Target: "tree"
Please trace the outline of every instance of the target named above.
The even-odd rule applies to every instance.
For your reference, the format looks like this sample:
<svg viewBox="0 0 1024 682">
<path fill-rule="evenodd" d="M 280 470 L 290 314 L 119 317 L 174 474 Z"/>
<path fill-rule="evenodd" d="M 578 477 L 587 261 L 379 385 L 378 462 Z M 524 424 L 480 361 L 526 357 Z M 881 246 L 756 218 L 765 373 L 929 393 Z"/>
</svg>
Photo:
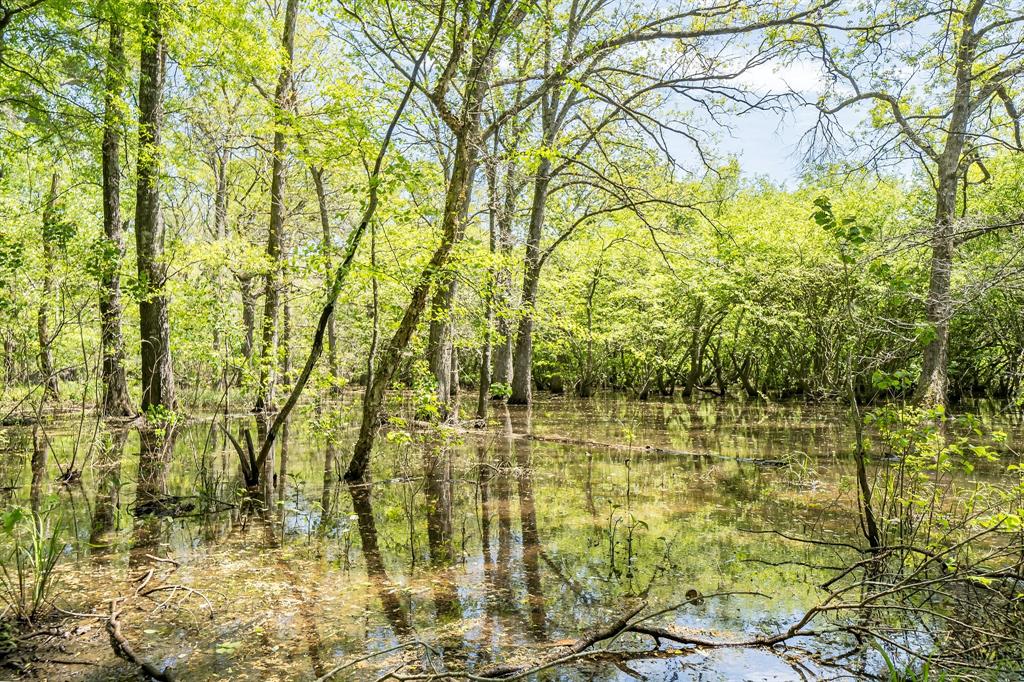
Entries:
<svg viewBox="0 0 1024 682">
<path fill-rule="evenodd" d="M 59 399 L 58 380 L 54 365 L 52 346 L 55 339 L 51 334 L 49 321 L 50 307 L 55 292 L 53 274 L 55 246 L 59 238 L 62 224 L 57 206 L 59 178 L 58 171 L 51 173 L 51 180 L 43 212 L 42 228 L 43 244 L 43 283 L 37 315 L 37 324 L 39 351 L 39 366 L 44 390 L 43 395 L 44 399 Z"/>
<path fill-rule="evenodd" d="M 139 129 L 135 226 L 139 289 L 142 395 L 141 407 L 144 413 L 160 406 L 172 411 L 176 403 L 171 353 L 167 295 L 166 291 L 167 265 L 163 260 L 165 228 L 160 202 L 160 170 L 163 111 L 162 103 L 166 55 L 160 2 L 146 0 L 141 6 L 140 69 L 138 97 L 139 107 Z"/>
<path fill-rule="evenodd" d="M 967 208 L 960 196 L 972 182 L 972 167 L 985 174 L 984 158 L 993 147 L 1001 146 L 1000 129 L 1016 129 L 1019 147 L 1020 114 L 1012 96 L 1024 75 L 1024 15 L 987 0 L 970 0 L 950 3 L 899 3 L 867 7 L 866 26 L 852 29 L 856 41 L 836 47 L 826 31 L 814 32 L 813 49 L 833 78 L 833 85 L 818 104 L 824 124 L 834 124 L 837 113 L 864 101 L 872 104 L 872 123 L 883 135 L 871 151 L 877 163 L 892 157 L 916 160 L 927 174 L 934 196 L 934 218 L 929 241 L 931 254 L 922 341 L 924 347 L 916 394 L 918 401 L 930 406 L 945 405 L 948 400 L 950 323 L 956 312 L 952 282 L 957 247 L 975 235 L 958 231 L 958 222 Z M 898 68 L 880 68 L 877 56 L 883 45 L 896 47 L 883 48 L 882 57 Z"/>
<path fill-rule="evenodd" d="M 108 416 L 126 416 L 132 414 L 132 406 L 128 391 L 124 362 L 125 351 L 121 325 L 122 313 L 120 270 L 124 249 L 120 204 L 120 144 L 121 130 L 124 124 L 122 97 L 127 67 L 124 51 L 124 32 L 120 17 L 113 13 L 109 18 L 109 39 L 104 87 L 104 112 L 102 145 L 103 225 L 105 238 L 100 276 L 100 301 L 103 394 L 102 413 Z"/>
<path fill-rule="evenodd" d="M 406 78 L 410 84 L 426 92 L 429 100 L 455 139 L 441 219 L 441 241 L 419 277 L 398 327 L 381 354 L 373 380 L 365 395 L 359 434 L 345 478 L 350 481 L 361 480 L 366 474 L 379 420 L 385 392 L 397 369 L 402 355 L 419 321 L 432 286 L 438 286 L 438 292 L 450 285 L 450 276 L 442 276 L 452 250 L 463 236 L 473 182 L 480 150 L 482 106 L 490 81 L 491 73 L 500 51 L 526 13 L 526 8 L 517 2 L 498 2 L 485 3 L 482 11 L 460 1 L 454 4 L 451 24 L 456 30 L 442 70 L 432 89 L 428 89 L 409 74 Z M 441 405 L 446 405 L 449 397 L 450 365 L 445 366 L 443 356 L 435 368 Z M 462 97 L 457 113 L 447 104 L 449 95 L 460 90 Z M 438 28 L 445 22 L 446 6 L 442 4 L 439 9 Z M 460 87 L 454 87 L 453 81 L 458 75 Z M 397 66 L 402 74 L 408 73 L 402 67 Z"/>
<path fill-rule="evenodd" d="M 284 55 L 273 100 L 274 122 L 270 201 L 270 220 L 266 251 L 270 264 L 265 281 L 265 301 L 262 328 L 262 341 L 259 368 L 259 382 L 255 406 L 257 412 L 273 411 L 274 406 L 276 351 L 278 340 L 278 319 L 282 281 L 282 245 L 284 237 L 286 173 L 287 161 L 287 128 L 295 108 L 295 92 L 293 84 L 293 66 L 296 24 L 298 11 L 298 0 L 288 0 L 285 11 L 283 32 L 281 44 Z"/>
</svg>

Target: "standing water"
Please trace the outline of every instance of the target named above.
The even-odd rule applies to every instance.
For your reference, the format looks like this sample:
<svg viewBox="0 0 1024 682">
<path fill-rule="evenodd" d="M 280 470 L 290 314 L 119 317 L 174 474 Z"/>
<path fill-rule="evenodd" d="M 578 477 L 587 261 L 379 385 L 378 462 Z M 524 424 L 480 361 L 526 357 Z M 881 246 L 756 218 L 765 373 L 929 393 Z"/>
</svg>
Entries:
<svg viewBox="0 0 1024 682">
<path fill-rule="evenodd" d="M 332 415 L 310 408 L 291 422 L 259 500 L 242 499 L 237 457 L 215 418 L 195 420 L 162 434 L 106 433 L 78 422 L 7 430 L 2 475 L 6 505 L 34 508 L 49 527 L 60 527 L 67 547 L 56 571 L 55 603 L 74 625 L 37 670 L 46 680 L 138 680 L 138 668 L 115 656 L 104 624 L 112 599 L 124 597 L 121 630 L 138 657 L 187 680 L 372 680 L 396 670 L 460 671 L 539 660 L 557 644 L 571 643 L 644 603 L 650 612 L 688 601 L 658 621 L 700 637 L 731 640 L 783 631 L 819 600 L 823 573 L 814 566 L 836 563 L 836 548 L 792 542 L 781 534 L 859 544 L 846 415 L 840 407 L 726 402 L 636 402 L 606 398 L 584 401 L 547 398 L 528 408 L 497 407 L 486 429 L 393 429 L 375 451 L 371 485 L 351 487 L 340 480 L 355 434 L 358 405 L 344 401 Z M 826 645 L 686 650 L 628 635 L 638 654 L 604 661 L 600 657 L 539 672 L 533 679 L 815 680 Z M 387 651 L 412 640 L 422 646 Z M 82 475 L 58 480 L 71 469 Z"/>
</svg>

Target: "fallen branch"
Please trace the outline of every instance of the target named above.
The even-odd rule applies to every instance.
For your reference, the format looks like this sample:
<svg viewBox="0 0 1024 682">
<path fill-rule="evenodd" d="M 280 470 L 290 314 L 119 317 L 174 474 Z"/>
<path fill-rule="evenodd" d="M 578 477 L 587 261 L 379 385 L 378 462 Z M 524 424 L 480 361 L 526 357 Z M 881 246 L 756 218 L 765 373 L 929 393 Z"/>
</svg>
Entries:
<svg viewBox="0 0 1024 682">
<path fill-rule="evenodd" d="M 569 648 L 568 654 L 562 654 L 552 657 L 538 665 L 530 666 L 505 666 L 486 669 L 472 679 L 483 678 L 513 680 L 538 672 L 548 667 L 571 659 L 583 653 L 588 649 L 599 642 L 617 637 L 628 627 L 630 620 L 642 611 L 645 605 L 641 604 L 609 625 L 580 639 Z"/>
<path fill-rule="evenodd" d="M 111 603 L 109 616 L 106 627 L 115 655 L 124 660 L 140 668 L 145 675 L 159 682 L 174 682 L 175 679 L 169 667 L 160 670 L 138 656 L 122 633 L 120 619 L 121 612 L 120 605 L 125 599 L 116 597 Z"/>
</svg>

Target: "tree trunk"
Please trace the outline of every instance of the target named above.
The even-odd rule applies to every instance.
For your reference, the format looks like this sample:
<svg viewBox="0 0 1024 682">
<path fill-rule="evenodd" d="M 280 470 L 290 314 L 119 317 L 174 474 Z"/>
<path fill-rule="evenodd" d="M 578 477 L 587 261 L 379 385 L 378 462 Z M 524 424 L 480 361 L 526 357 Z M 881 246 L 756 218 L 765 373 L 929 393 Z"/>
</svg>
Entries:
<svg viewBox="0 0 1024 682">
<path fill-rule="evenodd" d="M 143 413 L 158 405 L 172 410 L 175 405 L 175 391 L 171 357 L 168 300 L 164 291 L 166 280 L 166 265 L 163 261 L 164 239 L 164 226 L 159 199 L 160 152 L 163 116 L 162 95 L 164 78 L 165 52 L 159 3 L 147 2 L 142 6 L 139 96 L 139 148 L 137 168 L 137 187 L 135 221 L 138 276 L 140 284 L 140 324 L 142 399 L 141 404 Z"/>
<path fill-rule="evenodd" d="M 230 151 L 226 145 L 217 150 L 214 165 L 216 184 L 214 202 L 214 230 L 216 239 L 221 240 L 226 239 L 227 227 L 228 184 L 227 168 L 230 157 Z"/>
<path fill-rule="evenodd" d="M 278 337 L 278 318 L 283 270 L 281 255 L 285 214 L 286 167 L 287 143 L 285 127 L 290 124 L 289 118 L 294 112 L 295 101 L 292 77 L 295 29 L 298 9 L 298 0 L 288 0 L 286 7 L 282 43 L 286 56 L 280 72 L 274 99 L 274 128 L 270 208 L 270 219 L 266 252 L 272 268 L 266 273 L 264 312 L 262 327 L 259 378 L 255 407 L 256 412 L 274 411 L 275 387 L 275 371 Z"/>
<path fill-rule="evenodd" d="M 684 397 L 690 397 L 699 382 L 703 372 L 703 346 L 701 337 L 704 303 L 702 298 L 697 301 L 694 324 L 691 337 L 690 356 L 690 367 L 683 393 Z"/>
<path fill-rule="evenodd" d="M 323 169 L 310 165 L 310 170 L 313 180 L 318 203 L 319 215 L 322 230 L 323 250 L 327 280 L 333 275 L 333 239 L 327 202 L 326 191 L 323 179 Z M 340 383 L 340 377 L 337 354 L 336 328 L 333 314 L 327 324 L 328 367 L 332 382 L 331 389 L 331 394 L 337 394 Z M 376 293 L 376 275 L 373 274 L 373 285 Z M 375 238 L 371 231 L 371 242 Z"/>
<path fill-rule="evenodd" d="M 227 168 L 230 156 L 230 149 L 225 145 L 217 149 L 212 159 L 212 165 L 215 175 L 216 183 L 214 201 L 214 238 L 221 242 L 227 238 L 227 205 L 228 199 Z M 214 390 L 228 385 L 228 364 L 225 350 L 223 363 L 219 375 L 213 379 L 212 384 Z M 221 355 L 221 332 L 219 323 L 214 323 L 213 328 L 213 348 L 215 356 Z M 215 286 L 218 291 L 223 290 L 223 268 L 218 267 L 215 276 Z M 223 318 L 225 312 L 218 300 L 217 313 L 218 317 Z"/>
<path fill-rule="evenodd" d="M 507 264 L 511 258 L 513 243 L 512 229 L 516 200 L 515 180 L 510 165 L 506 175 L 505 200 L 497 220 L 497 248 L 500 254 L 500 263 L 496 275 L 494 305 L 497 309 L 495 327 L 497 334 L 497 342 L 494 348 L 494 371 L 491 383 L 510 386 L 513 375 L 513 352 L 515 340 L 514 328 L 509 315 L 512 304 L 512 274 Z M 499 394 L 491 397 L 506 397 Z"/>
<path fill-rule="evenodd" d="M 924 350 L 921 374 L 917 387 L 916 400 L 926 407 L 945 406 L 948 392 L 949 324 L 953 312 L 950 287 L 953 253 L 953 230 L 956 206 L 956 167 L 951 170 L 940 168 L 940 180 L 936 195 L 936 216 L 933 237 L 929 290 L 926 306 L 926 320 L 930 328 L 931 337 Z"/>
<path fill-rule="evenodd" d="M 945 143 L 937 162 L 936 210 L 933 234 L 929 290 L 926 306 L 926 319 L 932 335 L 924 349 L 921 374 L 915 396 L 918 402 L 927 407 L 945 407 L 948 395 L 949 326 L 953 311 L 951 295 L 951 276 L 954 252 L 954 231 L 956 215 L 956 201 L 963 155 L 967 140 L 967 132 L 972 108 L 971 95 L 977 39 L 973 29 L 980 3 L 964 16 L 964 23 L 958 42 L 953 105 L 946 129 Z"/>
<path fill-rule="evenodd" d="M 252 276 L 241 275 L 236 277 L 239 284 L 242 303 L 242 318 L 244 334 L 241 347 L 243 362 L 239 368 L 235 382 L 236 386 L 240 386 L 244 375 L 244 369 L 250 365 L 254 349 L 256 306 L 256 296 L 253 291 Z"/>
<path fill-rule="evenodd" d="M 109 258 L 104 260 L 101 272 L 99 303 L 101 328 L 103 396 L 102 409 L 103 416 L 129 416 L 133 410 L 128 391 L 124 363 L 125 352 L 121 321 L 123 311 L 120 286 L 120 268 L 125 249 L 120 208 L 120 133 L 123 123 L 120 111 L 120 101 L 127 70 L 123 42 L 123 28 L 116 17 L 110 17 L 109 42 L 104 95 L 104 124 L 102 145 L 103 223 Z"/>
<path fill-rule="evenodd" d="M 422 272 L 398 327 L 379 359 L 372 383 L 368 387 L 365 395 L 359 435 L 345 477 L 347 481 L 364 480 L 380 419 L 385 391 L 397 370 L 403 354 L 424 310 L 435 275 L 444 267 L 453 247 L 461 237 L 463 230 L 462 217 L 466 214 L 477 155 L 475 138 L 479 130 L 479 105 L 473 105 L 471 125 L 467 125 L 458 137 L 453 162 L 453 169 L 446 196 L 442 227 L 442 239 L 429 262 Z"/>
<path fill-rule="evenodd" d="M 523 288 L 520 320 L 514 348 L 512 391 L 509 402 L 513 404 L 529 404 L 532 400 L 532 337 L 534 310 L 538 292 L 541 263 L 540 247 L 551 168 L 551 161 L 545 156 L 539 165 L 535 182 L 529 229 L 527 237 Z"/>
<path fill-rule="evenodd" d="M 452 309 L 457 291 L 457 279 L 450 273 L 437 282 L 431 306 L 432 310 L 427 350 L 430 369 L 437 383 L 437 397 L 442 420 L 447 419 L 451 414 L 453 388 L 452 383 L 453 319 Z"/>
<path fill-rule="evenodd" d="M 43 257 L 44 273 L 42 285 L 41 299 L 37 312 L 37 325 L 39 349 L 38 361 L 44 388 L 43 399 L 59 399 L 58 382 L 53 362 L 52 345 L 54 339 L 49 332 L 49 307 L 54 294 L 53 265 L 53 246 L 54 242 L 53 227 L 58 217 L 56 213 L 56 205 L 59 176 L 57 172 L 53 172 L 50 186 L 43 214 L 42 234 L 43 238 Z"/>
<path fill-rule="evenodd" d="M 492 265 L 489 269 L 488 278 L 484 291 L 485 317 L 484 337 L 481 348 L 481 361 L 480 365 L 476 419 L 486 420 L 490 395 L 492 351 L 492 332 L 495 322 L 494 299 L 497 286 L 497 271 L 493 264 L 497 247 L 497 190 L 496 161 L 492 161 L 488 166 L 488 204 L 489 250 L 492 260 Z"/>
</svg>

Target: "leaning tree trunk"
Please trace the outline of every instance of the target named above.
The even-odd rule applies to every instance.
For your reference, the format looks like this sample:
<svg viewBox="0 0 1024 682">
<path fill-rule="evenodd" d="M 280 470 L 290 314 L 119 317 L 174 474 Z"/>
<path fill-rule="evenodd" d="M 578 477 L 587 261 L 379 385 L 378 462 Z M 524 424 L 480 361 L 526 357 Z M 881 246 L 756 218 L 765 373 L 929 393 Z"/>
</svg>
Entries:
<svg viewBox="0 0 1024 682">
<path fill-rule="evenodd" d="M 276 353 L 278 337 L 278 314 L 283 274 L 281 255 L 285 214 L 286 165 L 287 143 L 285 129 L 294 110 L 293 65 L 295 29 L 298 9 L 298 0 L 288 0 L 286 7 L 282 43 L 287 58 L 281 68 L 274 99 L 274 129 L 272 166 L 270 219 L 266 252 L 271 265 L 266 275 L 264 313 L 262 327 L 259 378 L 255 406 L 257 412 L 274 411 Z"/>
<path fill-rule="evenodd" d="M 463 232 L 462 217 L 466 214 L 477 155 L 477 142 L 475 138 L 479 130 L 479 107 L 473 105 L 472 125 L 466 125 L 458 137 L 453 163 L 453 170 L 447 191 L 443 217 L 441 242 L 421 274 L 397 329 L 380 356 L 373 379 L 365 394 L 360 431 L 345 478 L 349 481 L 361 480 L 365 477 L 381 414 L 385 390 L 392 380 L 410 339 L 416 328 L 425 306 L 435 275 L 445 266 L 451 251 Z"/>
<path fill-rule="evenodd" d="M 165 56 L 159 2 L 148 2 L 143 5 L 139 92 L 139 143 L 135 218 L 138 274 L 141 292 L 139 307 L 140 317 L 142 399 L 141 405 L 144 412 L 159 405 L 172 410 L 175 404 L 174 380 L 171 360 L 168 300 L 164 289 L 166 282 L 166 266 L 163 261 L 164 241 L 164 225 L 159 204 L 159 185 L 161 132 L 163 116 L 162 107 Z"/>
<path fill-rule="evenodd" d="M 108 258 L 102 263 L 99 302 L 101 331 L 103 396 L 102 413 L 106 416 L 129 416 L 133 411 L 128 391 L 124 364 L 125 352 L 121 321 L 123 311 L 120 286 L 120 268 L 125 248 L 122 230 L 120 203 L 120 134 L 123 124 L 120 105 L 120 100 L 127 69 L 123 41 L 123 28 L 116 17 L 111 17 L 104 97 L 104 122 L 102 146 L 103 222 Z"/>
<path fill-rule="evenodd" d="M 322 353 L 327 326 L 333 315 L 334 307 L 346 280 L 363 235 L 373 219 L 378 205 L 380 180 L 384 158 L 389 148 L 393 134 L 415 87 L 417 76 L 430 48 L 440 31 L 443 21 L 443 17 L 436 25 L 423 50 L 415 62 L 408 86 L 386 132 L 373 168 L 370 174 L 368 202 L 359 224 L 349 233 L 342 260 L 330 284 L 327 299 L 321 312 L 307 358 L 284 405 L 271 424 L 263 440 L 257 460 L 253 447 L 249 444 L 248 453 L 244 452 L 238 443 L 232 440 L 241 462 L 245 462 L 247 457 L 257 465 L 267 461 L 272 450 L 278 433 L 297 403 Z M 426 295 L 424 289 L 421 307 Z M 364 424 L 366 410 L 364 401 Z"/>
<path fill-rule="evenodd" d="M 57 220 L 56 205 L 59 176 L 57 172 L 53 172 L 44 210 L 42 227 L 44 271 L 40 304 L 37 310 L 37 326 L 39 349 L 38 361 L 44 388 L 43 399 L 59 399 L 58 382 L 53 362 L 52 345 L 54 339 L 49 330 L 49 307 L 54 294 L 53 263 L 53 247 L 55 236 L 52 232 Z"/>
<path fill-rule="evenodd" d="M 534 314 L 542 262 L 540 247 L 551 168 L 551 161 L 546 156 L 539 165 L 535 182 L 529 229 L 527 237 L 523 289 L 522 293 L 521 316 L 516 337 L 513 362 L 512 392 L 508 402 L 515 404 L 529 404 L 532 400 L 532 337 Z"/>
</svg>

